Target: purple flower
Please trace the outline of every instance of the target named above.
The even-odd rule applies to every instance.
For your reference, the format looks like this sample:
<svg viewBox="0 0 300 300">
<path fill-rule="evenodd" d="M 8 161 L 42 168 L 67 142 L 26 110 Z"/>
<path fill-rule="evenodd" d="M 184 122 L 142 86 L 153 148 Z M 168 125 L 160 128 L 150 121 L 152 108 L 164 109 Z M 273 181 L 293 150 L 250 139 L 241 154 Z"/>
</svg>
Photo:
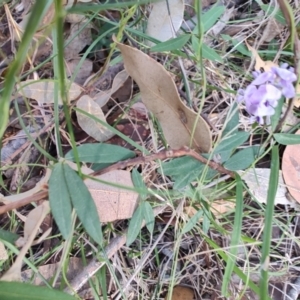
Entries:
<svg viewBox="0 0 300 300">
<path fill-rule="evenodd" d="M 276 77 L 273 83 L 274 85 L 278 87 L 282 90 L 282 94 L 287 98 L 291 98 L 295 96 L 295 89 L 292 83 L 293 82 L 297 80 L 297 78 L 295 74 L 290 70 L 283 68 L 273 67 L 271 71 L 272 72 L 274 73 Z"/>
<path fill-rule="evenodd" d="M 259 123 L 263 124 L 263 116 L 272 116 L 275 112 L 274 108 L 278 105 L 278 101 L 281 97 L 281 93 L 279 89 L 270 84 L 265 84 L 257 87 L 253 85 L 249 85 L 246 89 L 244 95 L 244 100 L 248 113 L 259 118 Z"/>
<path fill-rule="evenodd" d="M 279 67 L 273 67 L 270 71 L 261 73 L 257 71 L 253 72 L 254 81 L 244 90 L 238 90 L 237 95 L 237 102 L 245 102 L 247 112 L 251 115 L 250 120 L 263 124 L 264 122 L 264 117 L 266 117 L 267 121 L 270 120 L 270 116 L 275 113 L 275 109 L 278 103 L 279 99 L 283 96 L 287 98 L 291 98 L 295 96 L 295 88 L 292 83 L 297 80 L 296 76 L 293 68 L 288 68 L 288 64 L 284 64 Z"/>
</svg>

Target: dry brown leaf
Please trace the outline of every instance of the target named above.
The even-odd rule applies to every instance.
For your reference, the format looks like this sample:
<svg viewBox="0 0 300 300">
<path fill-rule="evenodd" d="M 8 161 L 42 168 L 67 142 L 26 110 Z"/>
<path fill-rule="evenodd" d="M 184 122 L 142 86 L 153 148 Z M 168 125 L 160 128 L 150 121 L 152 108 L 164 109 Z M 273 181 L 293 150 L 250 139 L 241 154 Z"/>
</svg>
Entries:
<svg viewBox="0 0 300 300">
<path fill-rule="evenodd" d="M 165 137 L 171 148 L 179 148 L 183 146 L 190 146 L 191 134 L 196 120 L 198 120 L 192 144 L 192 148 L 197 148 L 204 152 L 209 152 L 212 144 L 210 131 L 208 126 L 204 120 L 193 111 L 184 105 L 178 94 L 176 86 L 169 73 L 165 70 L 163 66 L 158 63 L 153 59 L 139 50 L 119 43 L 117 43 L 124 60 L 125 68 L 130 76 L 135 80 L 139 87 L 141 92 L 142 100 L 149 111 L 153 113 L 160 123 Z"/>
<path fill-rule="evenodd" d="M 54 81 L 45 81 L 27 80 L 23 81 L 16 85 L 19 93 L 24 97 L 36 100 L 40 104 L 50 104 L 54 103 L 54 91 L 55 85 Z M 79 97 L 82 91 L 81 87 L 75 83 L 71 83 L 70 87 L 68 91 L 68 100 L 70 101 L 74 100 Z M 58 102 L 61 106 L 62 101 L 59 96 Z M 67 86 L 69 86 L 69 82 L 66 82 Z"/>
<path fill-rule="evenodd" d="M 35 272 L 31 269 L 24 271 L 23 270 L 21 274 L 22 278 L 22 281 L 26 282 L 30 282 L 31 284 L 38 285 L 44 285 L 44 282 L 39 275 L 42 275 L 46 280 L 50 280 L 54 277 L 56 273 L 61 267 L 61 263 L 59 262 L 60 263 L 56 263 L 44 265 L 38 267 L 38 273 Z M 68 261 L 68 263 L 66 273 L 66 279 L 71 280 L 85 267 L 81 258 L 74 257 L 70 257 Z M 61 275 L 60 275 L 57 281 L 56 287 L 58 287 L 60 283 L 61 279 Z"/>
<path fill-rule="evenodd" d="M 283 30 L 285 26 L 278 21 L 274 17 L 270 17 L 272 18 L 269 18 L 267 23 L 264 29 L 262 37 L 260 41 L 260 43 L 268 42 L 268 43 L 272 41 L 277 35 L 280 35 Z"/>
<path fill-rule="evenodd" d="M 16 23 L 11 14 L 9 7 L 5 4 L 4 5 L 6 15 L 12 29 L 11 34 L 12 32 L 12 38 L 16 40 L 17 41 L 21 41 L 23 33 L 28 22 L 31 17 L 31 13 L 24 15 L 20 23 Z M 54 8 L 54 4 L 51 4 L 48 8 L 48 9 L 43 18 L 40 24 L 38 29 L 35 33 L 33 38 L 35 39 L 43 37 L 49 35 L 50 31 L 48 25 L 52 22 L 55 12 Z M 31 8 L 25 7 L 25 12 L 28 12 Z"/>
<path fill-rule="evenodd" d="M 45 200 L 41 205 L 37 207 L 30 212 L 27 217 L 27 221 L 25 222 L 25 227 L 29 226 L 32 231 L 29 236 L 24 236 L 23 240 L 25 239 L 23 247 L 19 253 L 14 263 L 11 267 L 1 278 L 1 280 L 10 281 L 21 281 L 21 270 L 24 258 L 28 250 L 31 246 L 45 217 L 49 213 L 50 209 L 49 202 Z M 34 222 L 33 227 L 31 222 Z M 26 224 L 28 221 L 30 224 Z"/>
<path fill-rule="evenodd" d="M 278 67 L 278 65 L 271 61 L 263 61 L 260 57 L 256 49 L 255 49 L 246 42 L 246 44 L 248 48 L 248 50 L 252 52 L 252 54 L 254 57 L 256 62 L 255 65 L 255 69 L 256 71 L 260 71 L 261 68 L 266 72 L 270 70 L 271 70 L 272 67 Z"/>
<path fill-rule="evenodd" d="M 190 287 L 180 286 L 175 286 L 173 290 L 171 299 L 174 300 L 193 300 L 194 298 L 194 293 L 193 289 L 189 288 Z M 167 294 L 167 297 L 166 295 L 165 300 L 169 299 Z"/>
<path fill-rule="evenodd" d="M 4 245 L 0 240 L 0 261 L 6 260 L 8 259 L 8 255 Z"/>
<path fill-rule="evenodd" d="M 76 111 L 77 119 L 80 126 L 85 132 L 96 140 L 100 142 L 106 141 L 111 138 L 114 134 L 109 130 L 105 127 L 88 116 Z M 78 108 L 96 117 L 106 123 L 106 119 L 100 106 L 96 103 L 95 103 L 93 99 L 86 95 L 84 95 L 78 100 L 77 104 L 77 108 Z"/>
<path fill-rule="evenodd" d="M 242 171 L 238 172 L 249 188 L 250 191 L 258 202 L 263 203 L 267 203 L 267 198 L 269 182 L 270 172 L 271 172 L 269 168 L 256 168 L 254 169 L 250 169 L 246 171 Z M 279 173 L 279 182 L 278 187 L 275 198 L 275 204 L 292 205 L 286 196 L 287 192 L 286 186 L 284 183 L 281 170 Z"/>
<path fill-rule="evenodd" d="M 91 75 L 93 68 L 93 64 L 91 60 L 85 59 L 78 71 L 74 80 L 74 82 L 82 86 L 85 82 L 87 78 Z M 71 77 L 74 73 L 74 72 L 80 61 L 80 59 L 73 59 L 75 60 L 68 61 L 66 70 L 67 76 Z"/>
<path fill-rule="evenodd" d="M 79 57 L 79 54 L 86 46 L 91 44 L 92 42 L 91 28 L 89 28 L 85 27 L 82 31 L 82 28 L 81 30 L 82 24 L 78 23 L 74 24 L 71 24 L 70 32 L 68 37 L 66 41 L 66 46 L 64 50 L 64 57 L 67 61 L 68 60 L 74 59 Z"/>
<path fill-rule="evenodd" d="M 298 97 L 294 103 L 294 106 L 298 108 L 300 107 L 300 97 Z M 299 95 L 300 95 L 300 83 L 298 86 L 297 84 L 296 90 L 296 94 Z"/>
<path fill-rule="evenodd" d="M 290 145 L 286 146 L 283 156 L 282 161 L 282 171 L 284 180 L 286 184 L 286 186 L 289 192 L 298 203 L 300 203 L 300 145 L 298 144 L 296 145 Z M 300 130 L 299 130 L 294 134 L 300 134 Z"/>
<path fill-rule="evenodd" d="M 97 208 L 99 216 L 101 222 L 112 222 L 116 220 L 126 219 L 131 218 L 135 209 L 137 205 L 138 197 L 138 193 L 117 187 L 95 181 L 95 180 L 87 179 L 85 183 L 89 190 L 93 198 Z M 98 179 L 115 184 L 128 187 L 129 188 L 134 188 L 132 181 L 130 172 L 121 170 L 115 170 L 96 177 Z"/>
<path fill-rule="evenodd" d="M 232 201 L 225 200 L 221 199 L 213 201 L 210 205 L 210 209 L 214 215 L 218 218 L 218 217 L 222 217 L 223 215 L 224 214 L 231 211 L 235 208 L 235 203 Z M 184 208 L 184 209 L 186 213 L 190 218 L 194 216 L 201 208 L 201 206 L 198 207 L 198 209 L 191 206 L 188 206 Z M 202 221 L 202 218 L 199 220 Z"/>
<path fill-rule="evenodd" d="M 169 3 L 170 3 L 169 7 L 170 11 L 168 9 L 168 5 L 166 1 L 162 0 L 163 1 L 154 2 L 152 5 L 152 10 L 149 17 L 147 28 L 147 34 L 152 37 L 160 41 L 165 41 L 173 37 L 180 27 L 183 21 L 184 9 L 184 0 L 170 0 Z M 148 43 L 152 45 L 154 43 L 150 42 Z"/>
<path fill-rule="evenodd" d="M 101 92 L 97 94 L 93 97 L 96 103 L 101 107 L 105 105 L 109 100 L 112 94 L 114 94 L 117 90 L 121 88 L 128 78 L 129 76 L 125 69 L 121 71 L 115 77 L 113 81 L 112 87 L 109 91 L 103 92 Z"/>
</svg>

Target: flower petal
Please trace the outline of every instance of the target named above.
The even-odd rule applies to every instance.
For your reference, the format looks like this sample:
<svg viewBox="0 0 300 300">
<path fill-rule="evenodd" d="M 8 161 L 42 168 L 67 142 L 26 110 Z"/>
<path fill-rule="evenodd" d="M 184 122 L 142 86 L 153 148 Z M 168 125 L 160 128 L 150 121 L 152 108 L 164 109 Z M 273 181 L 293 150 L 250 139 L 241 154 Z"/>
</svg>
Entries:
<svg viewBox="0 0 300 300">
<path fill-rule="evenodd" d="M 281 98 L 281 94 L 282 95 L 280 90 L 273 85 L 269 84 L 267 84 L 265 85 L 267 96 L 268 99 L 277 101 Z M 262 85 L 261 87 L 263 87 Z"/>
<path fill-rule="evenodd" d="M 256 77 L 252 83 L 254 85 L 260 85 L 265 83 L 269 81 L 273 82 L 272 81 L 276 78 L 275 77 L 273 72 L 265 72 L 263 73 L 262 73 Z"/>
<path fill-rule="evenodd" d="M 295 97 L 296 94 L 295 89 L 295 88 L 292 83 L 288 82 L 285 82 L 284 86 L 283 84 L 282 87 L 282 94 L 287 98 L 291 98 Z"/>
<path fill-rule="evenodd" d="M 277 76 L 278 76 L 282 79 L 286 81 L 293 82 L 297 80 L 297 76 L 292 72 L 286 69 L 281 68 L 277 67 L 273 68 L 273 69 Z"/>
</svg>

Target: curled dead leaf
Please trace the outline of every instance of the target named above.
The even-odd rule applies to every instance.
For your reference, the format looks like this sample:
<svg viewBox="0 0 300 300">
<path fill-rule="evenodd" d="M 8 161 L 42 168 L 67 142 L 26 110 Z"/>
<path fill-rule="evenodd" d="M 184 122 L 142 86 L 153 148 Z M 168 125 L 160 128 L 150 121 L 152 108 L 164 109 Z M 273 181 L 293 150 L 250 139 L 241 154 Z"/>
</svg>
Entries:
<svg viewBox="0 0 300 300">
<path fill-rule="evenodd" d="M 92 98 L 94 98 L 96 103 L 101 107 L 105 105 L 109 100 L 112 95 L 113 94 L 119 89 L 121 88 L 128 78 L 129 76 L 125 69 L 121 71 L 115 77 L 113 81 L 112 87 L 109 91 L 103 92 L 101 92 L 97 94 Z"/>
<path fill-rule="evenodd" d="M 184 0 L 173 0 L 170 2 L 169 9 L 167 2 L 163 0 L 163 1 L 154 2 L 152 5 L 152 10 L 149 17 L 147 28 L 147 34 L 152 37 L 160 41 L 165 41 L 173 37 L 174 35 L 179 29 L 183 21 L 184 9 Z M 154 44 L 150 42 L 149 44 Z"/>
<path fill-rule="evenodd" d="M 22 248 L 18 255 L 18 256 L 14 263 L 10 268 L 1 278 L 1 280 L 10 281 L 21 281 L 21 270 L 24 258 L 28 250 L 31 246 L 45 217 L 49 213 L 50 209 L 49 202 L 45 200 L 43 203 L 34 209 L 28 214 L 27 219 L 25 223 L 25 229 L 27 226 L 26 232 L 29 233 L 29 230 L 31 230 L 30 234 L 25 234 L 24 235 Z"/>
<path fill-rule="evenodd" d="M 50 104 L 54 103 L 55 84 L 54 81 L 45 80 L 41 81 L 33 80 L 27 80 L 23 81 L 16 85 L 19 91 L 20 95 L 24 96 L 24 97 L 36 100 L 40 105 L 45 104 Z M 71 83 L 70 87 L 68 91 L 68 100 L 70 101 L 74 100 L 79 97 L 82 91 L 81 87 L 75 83 Z M 61 106 L 63 103 L 59 96 L 58 102 Z M 67 86 L 69 86 L 69 82 L 67 82 Z"/>
<path fill-rule="evenodd" d="M 6 260 L 8 259 L 8 255 L 4 245 L 0 240 L 0 261 Z"/>
<path fill-rule="evenodd" d="M 298 145 L 287 145 L 283 154 L 282 163 L 282 167 L 283 177 L 286 184 L 286 186 L 289 192 L 295 200 L 299 203 L 300 203 L 300 144 L 296 144 Z M 299 130 L 294 134 L 300 134 L 300 130 Z"/>
<path fill-rule="evenodd" d="M 80 126 L 86 133 L 98 141 L 103 142 L 111 138 L 114 134 L 109 130 L 105 127 L 88 116 L 76 111 L 77 119 Z M 77 108 L 78 108 L 88 113 L 105 122 L 107 121 L 102 110 L 100 107 L 93 99 L 86 95 L 84 95 L 78 100 L 77 104 Z"/>
<path fill-rule="evenodd" d="M 299 83 L 296 87 L 296 93 L 298 96 L 295 102 L 294 101 L 294 106 L 298 108 L 300 107 L 300 96 L 299 98 L 300 92 L 300 85 Z"/>
<path fill-rule="evenodd" d="M 246 44 L 248 48 L 248 50 L 252 52 L 252 54 L 254 57 L 256 62 L 255 65 L 255 70 L 260 72 L 261 68 L 266 72 L 270 70 L 271 70 L 272 67 L 277 67 L 279 66 L 275 63 L 271 61 L 263 61 L 259 55 L 256 49 L 251 46 L 246 42 Z"/>
<path fill-rule="evenodd" d="M 210 205 L 210 209 L 213 214 L 218 218 L 221 218 L 223 215 L 224 214 L 231 211 L 235 208 L 235 203 L 232 201 L 225 200 L 221 199 L 213 201 Z M 201 206 L 198 207 L 198 209 L 191 206 L 188 206 L 184 208 L 184 209 L 186 213 L 190 218 L 194 216 L 201 208 Z M 198 221 L 202 221 L 202 217 L 201 219 Z"/>
<path fill-rule="evenodd" d="M 241 177 L 246 183 L 251 193 L 259 203 L 267 203 L 267 198 L 269 182 L 269 179 L 271 171 L 269 168 L 256 168 L 254 169 L 250 169 L 246 171 L 241 171 L 237 172 L 241 175 Z M 283 180 L 282 172 L 279 170 L 279 180 L 278 187 L 275 198 L 275 204 L 292 205 L 286 196 L 287 192 L 286 186 Z"/>
<path fill-rule="evenodd" d="M 140 50 L 118 43 L 117 44 L 121 51 L 124 61 L 125 68 L 130 76 L 136 81 L 140 89 L 143 102 L 149 111 L 153 113 L 160 123 L 165 137 L 171 148 L 178 148 L 190 145 L 194 148 L 199 149 L 204 152 L 209 152 L 212 144 L 210 131 L 208 126 L 202 117 L 184 105 L 178 94 L 176 86 L 169 73 L 165 70 L 163 66 L 158 63 Z"/>
</svg>

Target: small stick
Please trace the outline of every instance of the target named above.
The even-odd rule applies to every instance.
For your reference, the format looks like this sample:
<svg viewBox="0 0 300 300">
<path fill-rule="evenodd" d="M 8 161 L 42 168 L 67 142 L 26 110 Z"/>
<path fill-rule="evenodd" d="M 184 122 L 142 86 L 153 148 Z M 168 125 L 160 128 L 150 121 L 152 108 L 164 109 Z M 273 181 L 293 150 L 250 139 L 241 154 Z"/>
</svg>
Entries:
<svg viewBox="0 0 300 300">
<path fill-rule="evenodd" d="M 65 289 L 65 292 L 69 294 L 73 294 L 79 290 L 92 276 L 96 274 L 97 271 L 107 263 L 104 261 L 100 261 L 97 257 L 92 259 L 88 264 L 71 282 L 69 287 Z M 127 237 L 126 238 L 127 230 L 121 235 L 112 239 L 108 245 L 104 250 L 104 256 L 108 259 L 112 258 L 115 253 L 126 243 Z M 154 216 L 157 216 L 164 211 L 167 207 L 167 205 L 162 205 L 164 206 L 157 207 L 153 209 Z M 141 228 L 142 228 L 147 224 L 143 221 Z"/>
<path fill-rule="evenodd" d="M 300 79 L 299 75 L 300 71 L 300 43 L 297 32 L 295 28 L 295 24 L 293 20 L 293 13 L 289 4 L 286 0 L 278 0 L 279 5 L 281 10 L 288 25 L 292 36 L 292 41 L 294 41 L 293 45 L 294 59 L 294 67 L 296 75 L 298 79 L 296 83 L 296 86 L 298 86 Z M 290 99 L 288 105 L 287 110 L 286 110 L 284 115 L 279 122 L 274 132 L 279 132 L 281 128 L 284 124 L 287 118 L 291 113 L 293 109 L 295 101 L 298 99 L 297 94 L 294 98 Z"/>
<path fill-rule="evenodd" d="M 183 148 L 175 150 L 165 150 L 158 153 L 153 154 L 146 156 L 142 156 L 118 162 L 101 170 L 88 174 L 91 176 L 101 175 L 110 171 L 120 169 L 124 169 L 128 167 L 137 165 L 142 164 L 156 160 L 161 160 L 185 156 L 190 156 L 197 160 L 222 174 L 228 174 L 231 178 L 235 178 L 235 173 L 226 169 L 221 165 L 213 161 L 207 159 L 193 150 L 187 147 L 183 147 Z M 42 191 L 37 193 L 20 200 L 16 201 L 0 207 L 0 215 L 12 210 L 26 205 L 32 202 L 38 201 L 48 196 L 48 191 Z"/>
<path fill-rule="evenodd" d="M 207 164 L 211 168 L 217 171 L 222 174 L 226 174 L 235 179 L 235 173 L 226 169 L 221 165 L 213 161 L 207 159 L 193 150 L 187 147 L 182 148 L 177 150 L 165 150 L 158 153 L 153 154 L 146 156 L 142 156 L 118 162 L 101 170 L 93 172 L 90 176 L 94 176 L 103 174 L 113 170 L 122 169 L 131 166 L 142 164 L 156 160 L 162 160 L 170 158 L 175 158 L 185 156 L 190 156 L 204 164 Z"/>
<path fill-rule="evenodd" d="M 35 202 L 43 199 L 47 197 L 48 197 L 48 191 L 44 190 L 30 196 L 28 196 L 20 200 L 12 202 L 3 206 L 0 206 L 0 215 L 10 211 L 14 209 L 16 209 L 26 205 L 32 202 Z M 1 199 L 0 197 L 0 201 L 1 203 Z"/>
</svg>

